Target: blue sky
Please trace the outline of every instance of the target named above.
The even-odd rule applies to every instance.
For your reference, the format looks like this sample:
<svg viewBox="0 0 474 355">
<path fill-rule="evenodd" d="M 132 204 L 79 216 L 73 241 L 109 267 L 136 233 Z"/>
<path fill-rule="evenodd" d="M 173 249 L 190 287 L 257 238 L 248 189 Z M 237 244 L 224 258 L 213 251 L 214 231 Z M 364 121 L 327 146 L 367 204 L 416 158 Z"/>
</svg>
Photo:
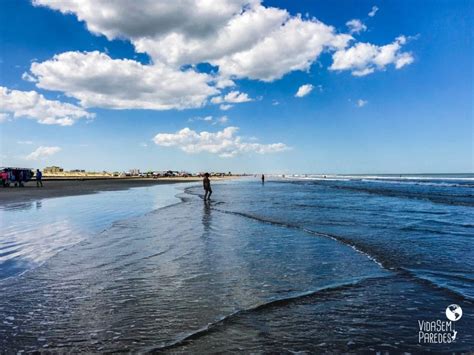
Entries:
<svg viewBox="0 0 474 355">
<path fill-rule="evenodd" d="M 53 164 L 69 169 L 106 170 L 125 170 L 132 169 L 290 173 L 374 173 L 473 172 L 473 128 L 472 1 L 309 1 L 221 2 L 219 7 L 194 9 L 190 0 L 184 10 L 167 1 L 160 7 L 147 2 L 113 2 L 116 11 L 86 11 L 87 2 L 59 1 L 49 6 L 24 0 L 0 2 L 0 86 L 3 90 L 0 108 L 1 165 L 41 167 Z M 294 97 L 302 85 L 312 88 L 305 96 Z"/>
</svg>

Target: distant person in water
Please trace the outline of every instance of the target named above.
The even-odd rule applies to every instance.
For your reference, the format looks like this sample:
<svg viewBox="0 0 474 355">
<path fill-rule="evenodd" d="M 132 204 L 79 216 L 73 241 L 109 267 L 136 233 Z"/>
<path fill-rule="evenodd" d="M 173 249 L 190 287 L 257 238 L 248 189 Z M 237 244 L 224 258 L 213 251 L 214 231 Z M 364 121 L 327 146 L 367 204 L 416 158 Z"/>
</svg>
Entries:
<svg viewBox="0 0 474 355">
<path fill-rule="evenodd" d="M 36 183 L 37 187 L 43 187 L 42 178 L 42 173 L 38 168 L 36 171 Z"/>
<path fill-rule="evenodd" d="M 203 187 L 205 191 L 204 198 L 205 201 L 210 199 L 212 192 L 209 176 L 209 173 L 205 173 L 204 176 L 203 183 Z"/>
<path fill-rule="evenodd" d="M 265 181 L 265 177 L 263 173 L 261 177 L 262 184 L 264 184 Z"/>
</svg>

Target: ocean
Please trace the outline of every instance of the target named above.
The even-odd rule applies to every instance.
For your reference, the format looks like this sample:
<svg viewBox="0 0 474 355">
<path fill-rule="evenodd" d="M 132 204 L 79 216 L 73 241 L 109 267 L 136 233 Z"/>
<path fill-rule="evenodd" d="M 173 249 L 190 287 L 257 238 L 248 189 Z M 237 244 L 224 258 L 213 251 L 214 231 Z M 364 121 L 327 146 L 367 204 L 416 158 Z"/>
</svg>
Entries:
<svg viewBox="0 0 474 355">
<path fill-rule="evenodd" d="M 112 351 L 192 353 L 233 352 L 259 353 L 402 351 L 474 351 L 474 252 L 474 174 L 451 175 L 312 175 L 268 177 L 264 185 L 254 177 L 214 183 L 211 203 L 203 202 L 201 184 L 159 186 L 43 200 L 24 204 L 7 205 L 0 209 L 2 232 L 0 244 L 0 351 L 37 350 L 67 352 L 103 352 Z M 462 307 L 462 314 L 445 329 L 428 329 L 420 324 L 448 321 L 446 308 L 451 305 Z"/>
</svg>

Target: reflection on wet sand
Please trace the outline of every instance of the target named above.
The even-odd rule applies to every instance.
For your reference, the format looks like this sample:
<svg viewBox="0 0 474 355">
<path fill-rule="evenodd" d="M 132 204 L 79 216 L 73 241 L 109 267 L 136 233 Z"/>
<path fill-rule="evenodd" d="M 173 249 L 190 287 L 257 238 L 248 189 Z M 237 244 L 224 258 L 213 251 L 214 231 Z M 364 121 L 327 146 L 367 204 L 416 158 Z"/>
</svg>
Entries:
<svg viewBox="0 0 474 355">
<path fill-rule="evenodd" d="M 151 187 L 138 188 L 130 190 L 108 192 L 92 195 L 74 196 L 0 205 L 0 220 L 2 228 L 0 239 L 0 280 L 6 277 L 15 276 L 38 266 L 60 251 L 89 237 L 109 226 L 115 221 L 121 219 L 139 215 L 160 207 L 180 201 L 174 196 L 180 191 L 174 185 L 158 185 Z M 134 208 L 129 208 L 132 203 Z M 182 184 L 180 188 L 186 188 Z"/>
</svg>

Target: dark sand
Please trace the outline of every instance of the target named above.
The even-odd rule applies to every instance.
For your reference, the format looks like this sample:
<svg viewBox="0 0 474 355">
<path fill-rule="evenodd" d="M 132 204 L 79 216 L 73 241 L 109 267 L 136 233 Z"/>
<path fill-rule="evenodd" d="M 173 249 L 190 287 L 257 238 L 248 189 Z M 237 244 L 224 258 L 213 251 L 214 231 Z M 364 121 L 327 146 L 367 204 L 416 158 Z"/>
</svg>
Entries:
<svg viewBox="0 0 474 355">
<path fill-rule="evenodd" d="M 100 191 L 107 191 L 122 190 L 137 187 L 141 187 L 162 184 L 169 184 L 200 181 L 202 178 L 163 178 L 159 179 L 133 178 L 124 179 L 120 178 L 114 179 L 90 179 L 78 180 L 74 179 L 56 180 L 43 180 L 44 187 L 36 188 L 36 181 L 30 181 L 22 188 L 14 187 L 0 188 L 0 205 L 11 203 L 20 202 L 45 198 L 68 196 L 88 194 L 96 193 Z"/>
</svg>

